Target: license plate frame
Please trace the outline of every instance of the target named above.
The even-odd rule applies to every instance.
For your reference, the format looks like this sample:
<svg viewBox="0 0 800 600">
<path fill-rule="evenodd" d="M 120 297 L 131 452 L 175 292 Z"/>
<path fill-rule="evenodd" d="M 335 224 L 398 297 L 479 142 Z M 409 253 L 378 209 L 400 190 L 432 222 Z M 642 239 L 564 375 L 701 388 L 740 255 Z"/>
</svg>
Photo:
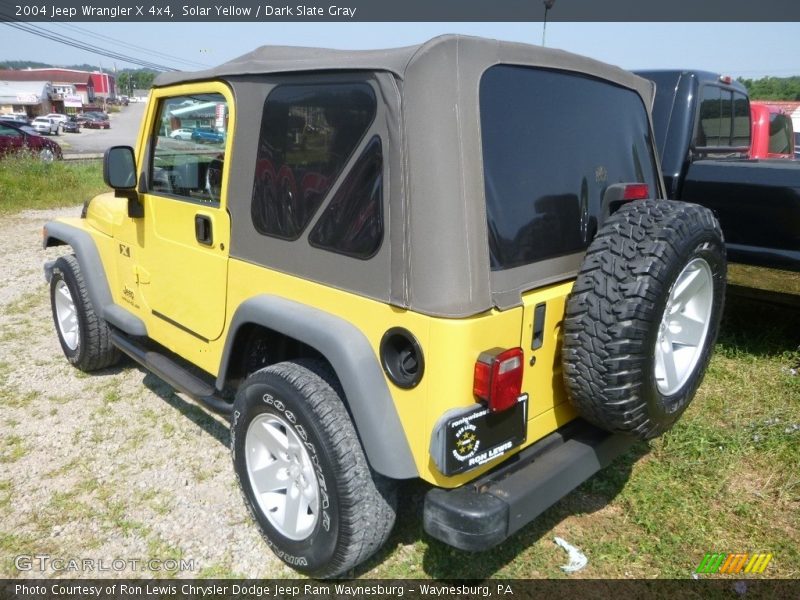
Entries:
<svg viewBox="0 0 800 600">
<path fill-rule="evenodd" d="M 447 418 L 442 429 L 444 440 L 444 453 L 443 470 L 445 475 L 453 475 L 477 468 L 497 459 L 525 442 L 527 435 L 528 394 L 521 394 L 514 405 L 508 409 L 500 412 L 492 412 L 488 407 L 477 405 Z"/>
</svg>

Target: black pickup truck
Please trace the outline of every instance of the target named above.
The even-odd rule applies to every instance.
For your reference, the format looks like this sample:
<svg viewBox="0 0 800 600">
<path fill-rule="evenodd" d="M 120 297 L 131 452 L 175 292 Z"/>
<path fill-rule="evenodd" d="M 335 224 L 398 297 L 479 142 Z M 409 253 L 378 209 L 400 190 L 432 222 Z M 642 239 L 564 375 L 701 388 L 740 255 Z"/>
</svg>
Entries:
<svg viewBox="0 0 800 600">
<path fill-rule="evenodd" d="M 716 213 L 726 239 L 729 260 L 735 263 L 800 272 L 800 160 L 748 160 L 751 129 L 749 100 L 744 86 L 728 78 L 710 72 L 665 70 L 636 72 L 656 83 L 656 92 L 653 110 L 654 131 L 668 197 L 704 205 Z"/>
</svg>

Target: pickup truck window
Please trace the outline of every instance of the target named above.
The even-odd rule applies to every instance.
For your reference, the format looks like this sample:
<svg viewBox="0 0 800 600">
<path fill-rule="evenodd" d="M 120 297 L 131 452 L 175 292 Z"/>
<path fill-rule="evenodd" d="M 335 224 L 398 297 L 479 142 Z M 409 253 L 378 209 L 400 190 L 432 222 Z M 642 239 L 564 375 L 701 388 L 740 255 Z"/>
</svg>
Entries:
<svg viewBox="0 0 800 600">
<path fill-rule="evenodd" d="M 657 173 L 647 112 L 641 98 L 633 91 L 599 79 L 560 71 L 497 64 L 484 72 L 480 85 L 481 132 L 491 269 L 497 272 L 544 259 L 580 252 L 587 247 L 597 230 L 605 191 L 614 183 L 647 183 L 652 197 L 658 196 Z"/>
<path fill-rule="evenodd" d="M 228 109 L 223 95 L 214 93 L 172 97 L 162 100 L 152 134 L 154 139 L 148 184 L 151 193 L 218 206 L 220 199 L 221 170 L 224 160 Z"/>
<path fill-rule="evenodd" d="M 308 225 L 339 174 L 373 121 L 376 111 L 376 98 L 372 87 L 365 83 L 332 83 L 309 85 L 282 85 L 275 88 L 266 99 L 262 118 L 251 205 L 251 214 L 255 228 L 260 234 L 291 240 L 297 239 Z"/>
<path fill-rule="evenodd" d="M 786 115 L 781 113 L 773 113 L 770 115 L 769 138 L 769 152 L 775 154 L 793 154 L 792 143 L 792 133 L 793 131 L 791 119 Z"/>
<path fill-rule="evenodd" d="M 704 85 L 701 90 L 697 128 L 694 142 L 694 146 L 698 148 L 741 148 L 750 146 L 750 116 L 749 101 L 746 95 L 727 89 L 711 85 Z"/>
</svg>

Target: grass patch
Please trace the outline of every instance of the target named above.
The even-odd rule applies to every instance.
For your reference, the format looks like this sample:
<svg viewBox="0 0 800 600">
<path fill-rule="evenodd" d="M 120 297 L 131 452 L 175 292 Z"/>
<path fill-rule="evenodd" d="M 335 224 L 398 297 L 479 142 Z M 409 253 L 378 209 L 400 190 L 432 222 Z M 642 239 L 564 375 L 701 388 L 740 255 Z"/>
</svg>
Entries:
<svg viewBox="0 0 800 600">
<path fill-rule="evenodd" d="M 44 302 L 42 294 L 38 291 L 26 294 L 6 305 L 5 312 L 6 315 L 28 315 L 36 308 Z"/>
<path fill-rule="evenodd" d="M 0 510 L 5 511 L 11 504 L 12 493 L 13 487 L 11 482 L 3 479 L 0 483 Z"/>
<path fill-rule="evenodd" d="M 28 209 L 44 209 L 73 206 L 108 189 L 102 181 L 102 165 L 100 161 L 56 161 L 48 164 L 31 157 L 9 156 L 0 161 L 0 215 L 6 215 Z"/>
<path fill-rule="evenodd" d="M 24 394 L 13 388 L 10 388 L 0 393 L 0 396 L 3 406 L 14 408 L 24 408 L 30 405 L 38 397 L 38 393 L 33 391 L 25 393 Z"/>
<path fill-rule="evenodd" d="M 5 437 L 4 437 L 0 443 L 0 463 L 11 463 L 15 462 L 23 457 L 27 454 L 27 449 L 22 438 L 16 435 L 10 435 Z"/>
</svg>

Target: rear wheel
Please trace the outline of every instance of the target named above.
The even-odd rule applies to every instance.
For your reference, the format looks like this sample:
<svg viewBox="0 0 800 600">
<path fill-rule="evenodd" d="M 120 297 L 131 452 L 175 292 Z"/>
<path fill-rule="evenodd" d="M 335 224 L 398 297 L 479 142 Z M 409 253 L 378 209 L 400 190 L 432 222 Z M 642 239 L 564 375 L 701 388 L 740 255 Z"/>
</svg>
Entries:
<svg viewBox="0 0 800 600">
<path fill-rule="evenodd" d="M 392 528 L 395 517 L 395 492 L 393 482 L 371 472 L 350 418 L 325 365 L 311 360 L 279 363 L 259 370 L 248 377 L 237 392 L 232 426 L 231 447 L 234 466 L 246 504 L 261 528 L 266 542 L 278 557 L 300 572 L 319 578 L 337 576 L 364 561 L 384 543 Z"/>
<path fill-rule="evenodd" d="M 711 355 L 722 312 L 726 274 L 725 249 L 719 225 L 709 210 L 693 204 L 670 201 L 644 201 L 629 203 L 608 219 L 590 246 L 567 304 L 563 344 L 564 381 L 571 402 L 585 419 L 610 431 L 633 434 L 644 439 L 655 437 L 670 428 L 688 406 L 700 384 Z"/>
</svg>

